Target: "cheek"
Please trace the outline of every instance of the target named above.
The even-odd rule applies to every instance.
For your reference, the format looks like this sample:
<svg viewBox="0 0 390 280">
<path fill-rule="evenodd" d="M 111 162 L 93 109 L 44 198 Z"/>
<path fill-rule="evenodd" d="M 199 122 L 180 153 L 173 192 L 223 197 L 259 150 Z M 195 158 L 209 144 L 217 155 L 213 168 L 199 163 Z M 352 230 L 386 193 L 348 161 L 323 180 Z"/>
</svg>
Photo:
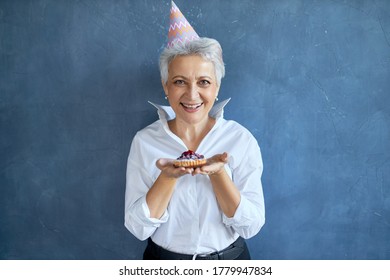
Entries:
<svg viewBox="0 0 390 280">
<path fill-rule="evenodd" d="M 179 96 L 178 91 L 175 87 L 171 86 L 168 86 L 167 89 L 169 95 L 173 98 L 175 98 L 178 94 Z"/>
<path fill-rule="evenodd" d="M 206 99 L 210 101 L 214 101 L 217 95 L 218 91 L 216 88 L 212 88 L 214 89 L 210 89 L 209 91 L 205 92 L 205 95 L 204 95 Z"/>
</svg>

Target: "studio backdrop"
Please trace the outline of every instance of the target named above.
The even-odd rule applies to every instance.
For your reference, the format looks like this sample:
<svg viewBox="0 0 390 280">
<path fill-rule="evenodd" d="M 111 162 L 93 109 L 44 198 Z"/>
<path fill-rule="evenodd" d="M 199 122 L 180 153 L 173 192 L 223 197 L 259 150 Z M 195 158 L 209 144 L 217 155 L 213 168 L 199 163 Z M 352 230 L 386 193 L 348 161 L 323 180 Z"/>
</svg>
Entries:
<svg viewBox="0 0 390 280">
<path fill-rule="evenodd" d="M 177 4 L 200 36 L 216 38 L 223 47 L 226 70 L 218 99 L 233 98 L 225 108 L 225 118 L 236 120 L 250 130 L 259 142 L 264 162 L 263 184 L 266 207 L 266 223 L 260 233 L 247 241 L 253 259 L 390 259 L 390 0 L 325 0 L 317 1 L 295 0 L 193 1 L 175 0 Z M 146 102 L 166 104 L 158 70 L 158 57 L 167 42 L 170 1 L 135 1 L 1 0 L 0 5 L 0 259 L 141 259 L 145 245 L 124 228 L 124 201 L 126 162 L 132 139 L 136 132 L 157 119 L 156 109 Z"/>
</svg>

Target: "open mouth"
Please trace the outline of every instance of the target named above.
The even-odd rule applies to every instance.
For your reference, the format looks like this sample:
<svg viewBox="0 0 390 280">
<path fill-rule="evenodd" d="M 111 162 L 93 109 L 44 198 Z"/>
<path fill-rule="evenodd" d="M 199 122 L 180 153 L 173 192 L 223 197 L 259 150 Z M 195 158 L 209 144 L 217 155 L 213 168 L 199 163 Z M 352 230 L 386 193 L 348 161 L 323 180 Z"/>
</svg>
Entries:
<svg viewBox="0 0 390 280">
<path fill-rule="evenodd" d="M 202 106 L 203 104 L 204 103 L 191 104 L 183 103 L 179 103 L 187 110 L 196 110 Z"/>
</svg>

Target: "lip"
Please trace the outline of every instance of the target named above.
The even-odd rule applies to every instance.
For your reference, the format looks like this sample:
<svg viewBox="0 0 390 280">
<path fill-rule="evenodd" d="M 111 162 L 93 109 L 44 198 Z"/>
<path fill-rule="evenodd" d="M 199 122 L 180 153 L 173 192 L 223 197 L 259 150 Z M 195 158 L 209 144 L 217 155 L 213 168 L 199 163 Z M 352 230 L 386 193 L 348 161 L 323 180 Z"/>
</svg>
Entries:
<svg viewBox="0 0 390 280">
<path fill-rule="evenodd" d="M 191 113 L 196 112 L 202 107 L 203 103 L 204 102 L 199 103 L 195 103 L 191 104 L 192 103 L 186 103 L 180 102 L 180 104 L 185 111 Z"/>
</svg>

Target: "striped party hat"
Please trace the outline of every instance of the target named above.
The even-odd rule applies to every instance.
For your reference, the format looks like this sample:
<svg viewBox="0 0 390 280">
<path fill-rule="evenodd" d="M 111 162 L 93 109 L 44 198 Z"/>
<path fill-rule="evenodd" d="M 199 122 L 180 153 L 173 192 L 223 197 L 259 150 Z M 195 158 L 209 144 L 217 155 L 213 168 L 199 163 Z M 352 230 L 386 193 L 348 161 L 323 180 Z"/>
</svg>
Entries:
<svg viewBox="0 0 390 280">
<path fill-rule="evenodd" d="M 193 41 L 199 39 L 198 35 L 190 24 L 176 5 L 172 0 L 170 14 L 170 23 L 168 35 L 168 48 L 170 48 L 176 44 L 185 44 L 188 42 Z"/>
</svg>

